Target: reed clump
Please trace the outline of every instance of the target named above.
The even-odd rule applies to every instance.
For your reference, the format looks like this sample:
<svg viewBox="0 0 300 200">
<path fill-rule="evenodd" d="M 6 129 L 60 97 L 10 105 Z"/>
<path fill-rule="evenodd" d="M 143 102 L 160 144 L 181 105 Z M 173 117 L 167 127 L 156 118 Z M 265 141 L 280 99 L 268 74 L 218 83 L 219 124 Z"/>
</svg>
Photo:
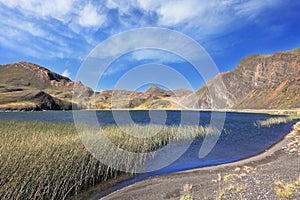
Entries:
<svg viewBox="0 0 300 200">
<path fill-rule="evenodd" d="M 300 116 L 298 115 L 288 115 L 290 116 L 276 117 L 272 117 L 265 120 L 259 120 L 254 123 L 254 126 L 261 128 L 259 127 L 265 127 L 269 128 L 273 126 L 274 125 L 282 124 L 283 123 L 287 123 L 295 120 L 300 119 Z"/>
<path fill-rule="evenodd" d="M 75 125 L 71 123 L 34 122 L 0 121 L 0 193 L 1 199 L 65 199 L 82 191 L 94 185 L 116 177 L 124 173 L 103 164 L 92 156 L 86 149 L 79 137 Z M 207 134 L 213 134 L 214 130 L 208 127 L 196 126 L 168 126 L 163 127 L 156 125 L 147 125 L 143 126 L 133 125 L 125 125 L 121 127 L 115 126 L 107 126 L 102 129 L 103 133 L 118 147 L 133 152 L 150 152 L 163 146 L 173 141 L 183 141 L 203 136 Z M 128 159 L 128 163 L 122 159 L 118 160 L 114 152 L 107 152 L 107 158 L 115 156 L 117 165 L 126 165 L 133 174 L 134 172 L 134 164 L 130 163 L 132 160 Z M 139 134 L 142 129 L 144 134 L 140 137 L 129 135 L 128 132 Z M 146 158 L 137 156 L 136 160 L 142 164 Z M 152 133 L 159 130 L 156 134 Z"/>
</svg>

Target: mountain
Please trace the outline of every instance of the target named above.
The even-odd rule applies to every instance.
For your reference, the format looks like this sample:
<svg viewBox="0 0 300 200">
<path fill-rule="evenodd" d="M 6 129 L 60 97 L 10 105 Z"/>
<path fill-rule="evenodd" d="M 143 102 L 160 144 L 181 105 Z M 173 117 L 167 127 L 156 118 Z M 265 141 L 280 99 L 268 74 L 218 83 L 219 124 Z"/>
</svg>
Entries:
<svg viewBox="0 0 300 200">
<path fill-rule="evenodd" d="M 95 95 L 96 109 L 117 109 L 134 108 L 139 106 L 152 98 L 150 94 L 139 92 L 124 90 L 105 90 L 101 92 L 96 92 Z"/>
<path fill-rule="evenodd" d="M 185 89 L 171 90 L 166 90 L 162 89 L 157 86 L 153 85 L 145 92 L 140 92 L 124 90 L 105 90 L 101 92 L 95 92 L 96 108 L 99 109 L 129 109 L 179 109 L 182 107 L 175 101 L 179 98 L 187 94 L 191 94 L 193 92 Z"/>
<path fill-rule="evenodd" d="M 170 90 L 166 90 L 162 89 L 155 85 L 152 85 L 147 91 L 146 89 L 146 93 L 147 93 L 153 96 L 160 97 L 169 97 L 175 94 L 171 91 Z"/>
<path fill-rule="evenodd" d="M 154 85 L 144 92 L 140 92 L 124 90 L 107 90 L 99 92 L 95 92 L 90 88 L 85 86 L 80 82 L 73 82 L 68 78 L 53 72 L 41 66 L 26 62 L 19 62 L 11 64 L 0 65 L 0 110 L 65 110 L 72 109 L 72 102 L 75 109 L 183 109 L 216 109 L 220 108 L 249 109 L 279 109 L 300 108 L 300 48 L 268 55 L 250 55 L 240 61 L 236 69 L 219 74 L 194 93 L 186 89 L 166 90 Z M 74 94 L 73 88 L 78 88 L 78 92 Z M 222 105 L 215 102 L 220 102 Z"/>
<path fill-rule="evenodd" d="M 73 109 L 147 109 L 177 109 L 181 108 L 176 103 L 174 99 L 193 92 L 184 89 L 180 89 L 172 91 L 162 89 L 156 86 L 152 86 L 145 92 L 140 92 L 124 90 L 107 90 L 100 92 L 95 92 L 90 88 L 85 86 L 80 82 L 73 82 L 68 78 L 53 72 L 41 66 L 27 62 L 16 62 L 18 63 L 0 65 L 0 110 L 23 110 L 27 111 L 32 110 L 70 110 L 74 105 Z M 78 92 L 75 95 L 73 90 L 75 86 Z M 93 106 L 93 101 L 96 104 Z"/>
<path fill-rule="evenodd" d="M 219 97 L 226 101 L 226 108 L 246 109 L 277 109 L 300 108 L 300 48 L 268 55 L 250 55 L 240 61 L 236 69 L 218 75 L 195 93 L 195 98 L 191 101 L 197 101 L 198 105 L 198 108 L 217 108 L 217 105 L 212 105 L 211 101 L 221 88 L 219 87 L 218 83 L 222 80 L 226 89 L 226 96 Z M 189 106 L 189 102 L 184 102 Z M 214 94 L 212 96 L 209 91 Z"/>
<path fill-rule="evenodd" d="M 89 97 L 93 94 L 93 90 L 85 86 L 79 82 L 73 82 L 68 78 L 50 71 L 50 70 L 35 64 L 26 62 L 18 62 L 12 64 L 0 65 L 0 109 L 3 110 L 68 110 L 72 108 L 73 87 L 79 87 L 81 92 L 74 95 L 79 96 L 88 94 Z M 76 106 L 77 102 L 73 102 Z"/>
</svg>

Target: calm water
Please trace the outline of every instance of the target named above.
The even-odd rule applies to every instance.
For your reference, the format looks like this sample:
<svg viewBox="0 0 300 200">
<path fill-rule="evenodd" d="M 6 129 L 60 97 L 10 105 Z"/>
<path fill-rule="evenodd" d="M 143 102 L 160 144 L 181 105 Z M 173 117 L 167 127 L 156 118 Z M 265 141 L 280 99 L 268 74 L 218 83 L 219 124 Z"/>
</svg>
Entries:
<svg viewBox="0 0 300 200">
<path fill-rule="evenodd" d="M 255 121 L 260 120 L 265 120 L 275 115 L 246 113 L 226 113 L 224 128 L 229 134 L 223 132 L 213 150 L 203 159 L 198 159 L 197 156 L 203 140 L 195 140 L 185 154 L 177 161 L 170 166 L 157 172 L 158 174 L 204 166 L 230 162 L 244 158 L 260 153 L 282 138 L 286 134 L 289 132 L 294 122 L 285 124 L 275 125 L 271 128 L 258 128 L 254 126 Z M 92 116 L 95 112 L 99 122 L 101 125 L 111 125 L 117 122 L 121 124 L 135 123 L 144 124 L 150 123 L 171 125 L 188 124 L 195 124 L 206 125 L 210 123 L 211 116 L 211 112 L 186 111 L 182 112 L 178 111 L 139 111 L 130 111 L 129 114 L 133 121 L 128 120 L 128 111 L 116 111 L 116 114 L 109 111 L 75 111 L 80 114 L 81 120 L 87 123 L 92 122 Z M 72 111 L 44 111 L 40 112 L 0 112 L 0 120 L 40 121 L 65 122 L 73 122 L 73 115 Z M 180 144 L 175 144 L 173 148 L 180 148 Z M 185 116 L 183 121 L 182 119 L 183 114 Z M 166 120 L 162 119 L 166 116 Z M 199 120 L 195 122 L 195 118 Z"/>
<path fill-rule="evenodd" d="M 0 112 L 0 120 L 8 120 L 31 121 L 42 121 L 73 122 L 73 112 L 71 111 L 40 111 L 38 112 Z M 175 111 L 166 111 L 166 120 L 165 124 L 172 125 L 177 124 L 188 124 L 195 120 L 189 120 L 188 115 L 192 119 L 199 118 L 200 124 L 204 125 L 208 123 L 211 116 L 211 112 L 205 111 Z M 158 120 L 160 116 L 164 117 L 164 111 L 131 110 L 133 111 L 129 111 L 130 116 L 135 123 L 140 123 L 145 124 L 152 122 L 161 124 L 163 122 Z M 276 115 L 259 114 L 249 113 L 240 113 L 226 112 L 226 124 L 233 122 L 250 123 L 250 124 L 258 120 L 265 120 Z M 127 118 L 126 119 L 128 111 L 122 111 L 122 110 L 111 112 L 113 111 L 104 110 L 106 111 L 96 111 L 97 116 L 99 121 L 102 125 L 114 124 L 115 122 L 113 114 L 119 118 L 123 118 L 122 124 L 131 123 Z M 79 114 L 88 123 L 92 115 L 95 111 L 73 111 Z M 150 116 L 154 116 L 157 121 L 151 122 Z M 185 121 L 182 121 L 181 118 L 184 113 Z"/>
<path fill-rule="evenodd" d="M 122 183 L 127 185 L 133 182 L 138 181 L 146 177 L 205 166 L 231 162 L 249 157 L 262 152 L 281 139 L 286 134 L 290 131 L 294 122 L 283 124 L 275 125 L 270 128 L 258 128 L 254 126 L 255 121 L 260 120 L 264 120 L 275 116 L 264 114 L 232 113 L 226 113 L 224 127 L 230 134 L 222 132 L 218 141 L 211 152 L 205 157 L 201 159 L 198 158 L 198 153 L 202 143 L 202 139 L 195 140 L 185 153 L 176 161 L 170 165 L 160 170 L 143 174 L 137 175 L 135 179 Z M 81 122 L 92 123 L 92 115 L 95 113 L 100 124 L 105 125 L 115 124 L 117 122 L 122 124 L 135 123 L 145 124 L 150 123 L 171 125 L 188 124 L 198 124 L 205 125 L 210 124 L 211 112 L 186 111 L 182 113 L 179 111 L 169 111 L 165 112 L 159 111 L 129 111 L 117 111 L 114 118 L 112 111 L 77 111 L 80 115 Z M 72 111 L 45 111 L 41 112 L 0 112 L 0 120 L 42 121 L 65 122 L 73 122 L 73 115 Z M 157 154 L 154 160 L 149 160 L 147 164 L 150 166 L 156 164 L 157 160 L 167 155 L 166 151 L 162 151 Z M 179 143 L 167 149 L 169 152 L 175 151 L 183 145 Z M 130 121 L 128 117 L 130 115 L 133 121 Z M 199 119 L 196 123 L 194 119 Z M 122 187 L 121 183 L 120 185 L 115 187 Z M 184 114 L 184 120 L 181 118 Z"/>
</svg>

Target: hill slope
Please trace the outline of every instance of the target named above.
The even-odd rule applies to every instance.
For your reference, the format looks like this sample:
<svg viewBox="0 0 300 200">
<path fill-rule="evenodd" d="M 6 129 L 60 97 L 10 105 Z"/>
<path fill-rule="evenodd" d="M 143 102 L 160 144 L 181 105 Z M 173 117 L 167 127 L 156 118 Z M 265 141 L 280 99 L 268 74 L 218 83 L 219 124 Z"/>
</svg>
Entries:
<svg viewBox="0 0 300 200">
<path fill-rule="evenodd" d="M 105 90 L 101 92 L 95 92 L 96 108 L 99 109 L 157 109 L 180 109 L 181 107 L 178 102 L 181 97 L 187 94 L 191 94 L 193 92 L 185 89 L 171 90 L 164 90 L 154 85 L 144 92 L 140 92 L 124 90 Z"/>
<path fill-rule="evenodd" d="M 300 108 L 300 48 L 292 50 L 278 53 L 271 55 L 250 55 L 240 61 L 236 69 L 231 71 L 219 74 L 205 85 L 194 93 L 191 91 L 183 89 L 173 90 L 165 90 L 153 85 L 145 92 L 141 92 L 122 90 L 107 90 L 100 92 L 95 92 L 91 89 L 78 82 L 73 82 L 68 78 L 52 72 L 45 68 L 32 63 L 22 62 L 4 65 L 0 65 L 0 110 L 54 110 L 71 109 L 73 102 L 78 108 L 101 109 L 193 109 L 208 109 L 225 108 L 218 105 L 212 104 L 212 100 L 219 99 L 226 104 L 226 108 L 247 109 L 279 109 Z M 75 87 L 79 88 L 78 93 L 74 95 L 73 88 Z M 226 89 L 219 86 L 220 81 L 222 80 Z M 74 102 L 73 95 L 77 97 L 78 101 Z M 221 93 L 225 90 L 225 95 Z M 92 102 L 96 102 L 94 106 Z"/>
<path fill-rule="evenodd" d="M 300 107 L 300 48 L 288 51 L 272 54 L 274 55 L 250 55 L 240 61 L 236 69 L 225 73 L 222 73 L 209 82 L 203 87 L 196 92 L 197 99 L 199 108 L 212 108 L 211 101 L 211 97 L 208 91 L 208 87 L 214 91 L 218 90 L 213 86 L 217 81 L 222 80 L 227 89 L 226 94 L 227 108 L 268 109 L 275 109 L 298 108 Z"/>
<path fill-rule="evenodd" d="M 26 62 L 19 62 L 11 64 L 0 65 L 0 109 L 3 110 L 65 110 L 72 109 L 73 86 L 80 87 L 81 91 L 91 95 L 94 93 L 90 88 L 86 87 L 79 82 L 73 82 L 68 78 L 55 73 L 45 68 L 38 65 Z M 79 96 L 83 94 L 75 94 Z"/>
</svg>

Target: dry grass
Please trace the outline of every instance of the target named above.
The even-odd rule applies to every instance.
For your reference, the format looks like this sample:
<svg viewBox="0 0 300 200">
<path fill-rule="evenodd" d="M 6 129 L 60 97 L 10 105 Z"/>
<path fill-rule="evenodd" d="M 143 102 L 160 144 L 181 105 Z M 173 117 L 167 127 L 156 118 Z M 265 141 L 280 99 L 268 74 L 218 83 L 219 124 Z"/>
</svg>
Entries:
<svg viewBox="0 0 300 200">
<path fill-rule="evenodd" d="M 300 186 L 300 175 L 297 180 L 295 182 L 289 183 L 285 183 L 281 181 L 276 181 L 275 183 L 275 187 L 274 189 L 277 196 L 281 198 L 286 198 L 290 199 L 293 198 L 293 195 L 297 186 Z"/>
<path fill-rule="evenodd" d="M 65 199 L 82 191 L 94 185 L 118 176 L 123 173 L 102 164 L 97 160 L 93 158 L 83 145 L 78 135 L 74 124 L 70 123 L 30 122 L 0 121 L 0 195 L 2 199 Z M 207 133 L 212 133 L 207 127 L 165 127 L 157 134 L 149 138 L 139 139 L 123 133 L 121 129 L 116 126 L 104 127 L 104 132 L 117 146 L 135 152 L 147 152 L 160 147 L 168 143 L 172 140 L 179 141 L 202 136 Z M 176 130 L 183 131 L 187 133 L 185 137 L 178 137 Z M 140 131 L 140 129 L 134 126 L 127 126 L 128 131 Z M 147 133 L 147 129 L 151 130 L 158 127 L 150 125 L 144 127 L 145 133 Z M 137 162 L 142 162 L 146 159 L 139 156 Z M 115 152 L 111 152 L 106 156 L 111 157 L 115 156 Z M 133 163 L 124 163 L 130 167 Z M 125 162 L 120 160 L 120 165 Z"/>
<path fill-rule="evenodd" d="M 282 117 L 273 117 L 266 120 L 260 120 L 256 121 L 254 125 L 258 127 L 267 127 L 269 128 L 273 126 L 273 125 L 277 125 L 283 123 L 287 123 L 292 121 L 296 119 L 300 119 L 300 115 L 288 115 L 290 116 Z"/>
<path fill-rule="evenodd" d="M 13 102 L 2 104 L 0 104 L 0 109 L 4 109 L 9 108 L 13 110 L 16 109 L 20 109 L 26 107 L 31 108 L 35 108 L 36 106 L 36 104 L 32 102 L 27 101 L 23 101 L 21 102 Z"/>
<path fill-rule="evenodd" d="M 193 197 L 192 192 L 193 185 L 191 184 L 186 183 L 186 184 L 183 185 L 183 190 L 184 194 L 185 195 L 181 196 L 180 200 L 193 200 L 192 195 Z"/>
</svg>

